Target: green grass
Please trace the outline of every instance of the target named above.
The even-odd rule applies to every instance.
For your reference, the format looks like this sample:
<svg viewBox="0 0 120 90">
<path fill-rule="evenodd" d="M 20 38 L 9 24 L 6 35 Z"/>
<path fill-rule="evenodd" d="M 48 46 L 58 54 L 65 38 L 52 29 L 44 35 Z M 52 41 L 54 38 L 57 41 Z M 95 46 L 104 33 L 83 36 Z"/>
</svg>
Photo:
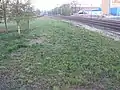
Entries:
<svg viewBox="0 0 120 90">
<path fill-rule="evenodd" d="M 15 21 L 12 21 L 7 23 L 8 31 L 17 31 L 17 26 Z M 21 30 L 25 30 L 29 27 L 28 26 L 27 20 L 23 21 L 23 20 L 20 21 L 21 29 Z M 4 23 L 0 23 L 0 32 L 3 31 L 7 30 L 6 29 Z M 35 19 L 30 19 L 30 23 L 33 23 Z M 32 27 L 31 28 L 32 30 Z"/>
<path fill-rule="evenodd" d="M 2 85 L 9 90 L 20 90 L 18 89 L 24 90 L 24 88 L 30 88 L 30 86 L 34 90 L 33 85 L 37 87 L 42 88 L 42 90 L 46 90 L 46 87 L 55 86 L 61 87 L 66 86 L 81 86 L 87 88 L 96 88 L 104 90 L 119 90 L 120 88 L 120 42 L 115 41 L 111 39 L 105 37 L 97 33 L 86 30 L 84 28 L 80 28 L 72 26 L 71 24 L 60 21 L 47 18 L 41 18 L 31 23 L 31 28 L 35 29 L 31 31 L 22 32 L 21 36 L 19 36 L 16 32 L 7 34 L 0 34 L 0 75 L 3 76 L 0 80 L 4 79 L 6 84 L 2 84 L 1 83 L 0 88 Z M 39 44 L 35 44 L 29 45 L 30 40 L 38 39 L 39 37 L 39 39 L 44 38 L 44 40 Z M 4 78 L 8 76 L 8 79 Z M 30 90 L 32 89 L 27 89 Z"/>
<path fill-rule="evenodd" d="M 7 26 L 8 26 L 8 30 L 10 31 L 13 30 L 17 30 L 16 24 L 12 22 L 11 23 L 9 22 Z M 6 29 L 4 23 L 0 23 L 0 32 L 3 31 L 7 30 Z"/>
</svg>

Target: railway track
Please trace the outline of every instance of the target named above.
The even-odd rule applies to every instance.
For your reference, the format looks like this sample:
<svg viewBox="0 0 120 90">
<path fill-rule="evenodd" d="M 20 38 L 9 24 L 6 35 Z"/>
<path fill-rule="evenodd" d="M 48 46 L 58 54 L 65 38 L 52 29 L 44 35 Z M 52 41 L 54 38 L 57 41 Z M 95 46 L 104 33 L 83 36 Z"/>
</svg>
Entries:
<svg viewBox="0 0 120 90">
<path fill-rule="evenodd" d="M 120 21 L 110 20 L 103 19 L 91 18 L 84 17 L 76 16 L 60 16 L 60 18 L 67 19 L 67 20 L 71 20 L 79 22 L 86 24 L 90 26 L 94 26 L 92 27 L 96 26 L 94 27 L 98 26 L 106 28 L 110 30 L 112 30 L 120 32 Z"/>
</svg>

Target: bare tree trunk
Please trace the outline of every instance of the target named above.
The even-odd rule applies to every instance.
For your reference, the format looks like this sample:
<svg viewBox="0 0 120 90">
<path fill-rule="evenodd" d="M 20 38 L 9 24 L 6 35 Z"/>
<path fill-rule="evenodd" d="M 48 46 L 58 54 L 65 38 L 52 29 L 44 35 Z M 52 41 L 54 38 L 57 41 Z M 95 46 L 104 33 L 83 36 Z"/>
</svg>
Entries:
<svg viewBox="0 0 120 90">
<path fill-rule="evenodd" d="M 20 36 L 21 32 L 20 23 L 17 21 L 17 27 L 18 33 Z"/>
<path fill-rule="evenodd" d="M 6 11 L 5 9 L 4 16 L 4 21 L 6 30 L 8 31 L 7 20 L 6 15 Z"/>
<path fill-rule="evenodd" d="M 3 15 L 5 26 L 5 27 L 8 33 L 7 19 L 6 12 L 6 2 L 5 4 L 4 0 L 3 1 Z"/>
<path fill-rule="evenodd" d="M 29 17 L 27 23 L 28 23 L 28 31 L 30 29 L 30 25 L 29 24 L 30 24 Z"/>
<path fill-rule="evenodd" d="M 20 25 L 17 25 L 18 30 L 18 34 L 22 34 L 21 33 Z"/>
<path fill-rule="evenodd" d="M 17 22 L 16 20 L 17 26 L 18 33 L 20 36 L 21 32 L 20 24 L 19 13 L 19 8 L 18 10 L 19 6 L 19 0 L 17 0 L 16 5 L 16 12 L 17 12 L 16 16 Z"/>
</svg>

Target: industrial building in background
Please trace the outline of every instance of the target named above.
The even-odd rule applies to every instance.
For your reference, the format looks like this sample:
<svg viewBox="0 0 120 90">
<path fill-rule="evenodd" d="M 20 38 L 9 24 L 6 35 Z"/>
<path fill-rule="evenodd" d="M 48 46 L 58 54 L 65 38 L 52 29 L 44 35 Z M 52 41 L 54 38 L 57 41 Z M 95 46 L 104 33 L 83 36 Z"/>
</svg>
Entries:
<svg viewBox="0 0 120 90">
<path fill-rule="evenodd" d="M 111 15 L 116 16 L 120 16 L 120 0 L 101 0 L 101 2 L 102 2 L 100 7 L 95 7 L 91 4 L 92 5 L 86 5 L 86 6 L 82 4 L 75 5 L 77 6 L 76 7 L 72 7 L 72 9 L 75 13 L 76 10 L 76 14 L 78 12 L 79 13 L 83 12 L 82 11 L 87 13 L 89 16 L 90 14 L 94 16 L 95 15 L 99 15 L 99 16 L 103 15 L 107 15 L 107 16 Z"/>
<path fill-rule="evenodd" d="M 111 10 L 110 14 L 117 16 L 120 16 L 120 0 L 112 0 L 111 3 L 110 12 Z"/>
<path fill-rule="evenodd" d="M 102 0 L 102 6 L 101 6 L 103 14 L 105 15 L 109 15 L 120 16 L 120 0 Z"/>
<path fill-rule="evenodd" d="M 120 17 L 120 0 L 101 0 L 101 3 L 99 3 L 99 6 L 96 6 L 91 3 L 87 4 L 84 4 L 81 2 L 82 3 L 75 1 L 71 3 L 71 2 L 67 4 L 64 4 L 60 6 L 55 7 L 55 8 L 50 11 L 49 12 L 50 15 L 73 15 L 73 16 L 76 15 L 89 16 L 87 17 L 91 16 L 89 17 L 93 16 L 98 17 L 100 16 L 105 17 L 114 16 L 112 17 L 116 16 Z"/>
</svg>

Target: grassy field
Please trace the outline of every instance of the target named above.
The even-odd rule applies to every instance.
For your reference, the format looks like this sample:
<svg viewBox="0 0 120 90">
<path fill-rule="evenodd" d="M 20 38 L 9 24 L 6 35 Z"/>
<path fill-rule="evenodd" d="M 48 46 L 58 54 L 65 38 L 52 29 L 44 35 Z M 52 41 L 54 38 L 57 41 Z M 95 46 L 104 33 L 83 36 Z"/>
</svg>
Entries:
<svg viewBox="0 0 120 90">
<path fill-rule="evenodd" d="M 0 37 L 0 90 L 59 90 L 58 87 L 68 87 L 72 89 L 60 89 L 63 90 L 73 90 L 72 87 L 79 87 L 79 89 L 92 90 L 96 89 L 97 90 L 120 90 L 120 42 L 115 41 L 111 39 L 105 37 L 97 33 L 88 31 L 83 28 L 80 28 L 72 26 L 71 24 L 60 21 L 47 18 L 43 18 L 36 20 L 31 23 L 31 28 L 35 28 L 31 31 L 23 31 L 21 35 L 20 36 L 15 32 L 6 34 L 1 32 Z"/>
</svg>

